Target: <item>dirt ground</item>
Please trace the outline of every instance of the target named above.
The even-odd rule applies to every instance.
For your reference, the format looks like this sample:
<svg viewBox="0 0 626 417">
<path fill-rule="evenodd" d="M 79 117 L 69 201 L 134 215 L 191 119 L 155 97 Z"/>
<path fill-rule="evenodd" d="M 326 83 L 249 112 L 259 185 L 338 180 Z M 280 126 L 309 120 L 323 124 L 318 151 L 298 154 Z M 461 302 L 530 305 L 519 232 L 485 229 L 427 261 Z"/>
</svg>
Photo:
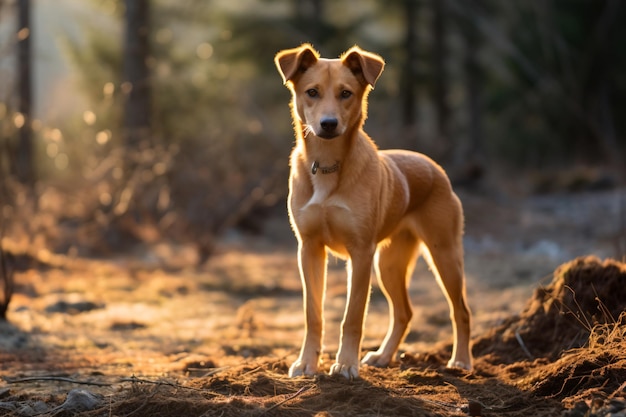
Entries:
<svg viewBox="0 0 626 417">
<path fill-rule="evenodd" d="M 473 313 L 474 372 L 445 369 L 452 341 L 446 301 L 427 268 L 420 262 L 410 288 L 414 309 L 413 324 L 396 362 L 386 369 L 363 367 L 359 380 L 349 381 L 321 374 L 314 378 L 287 378 L 287 369 L 298 353 L 303 327 L 300 281 L 297 272 L 295 244 L 283 215 L 267 222 L 264 235 L 252 237 L 233 232 L 224 237 L 218 253 L 200 268 L 190 266 L 197 257 L 191 248 L 160 244 L 110 259 L 86 259 L 39 253 L 32 256 L 38 260 L 16 275 L 18 288 L 8 311 L 9 322 L 0 323 L 0 415 L 22 416 L 73 415 L 106 416 L 468 416 L 626 416 L 626 312 L 626 264 L 608 258 L 623 260 L 626 255 L 626 190 L 556 195 L 521 199 L 460 193 L 466 210 L 466 265 L 468 294 Z M 329 370 L 338 344 L 339 324 L 345 303 L 345 275 L 343 262 L 331 260 L 327 294 L 324 369 Z M 383 339 L 388 321 L 386 301 L 374 283 L 362 348 L 374 349 Z"/>
</svg>

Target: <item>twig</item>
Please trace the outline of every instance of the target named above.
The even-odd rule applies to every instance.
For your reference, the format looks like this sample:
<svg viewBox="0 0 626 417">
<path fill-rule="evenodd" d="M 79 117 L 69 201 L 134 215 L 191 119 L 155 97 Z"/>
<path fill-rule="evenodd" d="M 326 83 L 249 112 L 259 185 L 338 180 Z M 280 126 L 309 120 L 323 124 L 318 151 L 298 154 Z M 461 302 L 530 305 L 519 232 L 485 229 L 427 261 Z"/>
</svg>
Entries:
<svg viewBox="0 0 626 417">
<path fill-rule="evenodd" d="M 441 401 L 431 400 L 424 398 L 419 397 L 418 400 L 420 401 L 428 404 L 438 406 L 436 407 L 452 410 L 459 410 L 460 408 L 459 406 L 454 404 L 448 403 Z"/>
<path fill-rule="evenodd" d="M 165 381 L 155 381 L 146 379 L 138 378 L 134 376 L 128 378 L 121 378 L 119 382 L 145 383 L 146 384 L 159 385 L 170 386 L 176 388 L 187 389 L 195 391 L 204 391 L 204 390 L 192 387 L 189 387 Z"/>
<path fill-rule="evenodd" d="M 110 383 L 97 382 L 81 380 L 77 380 L 72 378 L 56 376 L 34 376 L 32 377 L 15 378 L 15 379 L 5 377 L 3 378 L 7 383 L 12 384 L 37 381 L 51 381 L 66 382 L 76 384 L 89 385 L 105 387 L 110 387 L 114 385 Z M 186 386 L 165 381 L 156 381 L 138 378 L 134 376 L 128 378 L 120 378 L 117 382 L 126 382 L 141 383 L 174 387 L 175 388 L 183 389 L 207 393 L 216 396 L 220 396 L 222 395 L 208 390 Z"/>
<path fill-rule="evenodd" d="M 579 315 L 575 313 L 572 309 L 563 302 L 562 301 L 562 305 L 568 309 L 570 314 L 572 314 L 575 318 L 581 325 L 584 328 L 591 333 L 593 327 L 592 325 L 586 316 L 584 311 L 581 306 L 578 302 L 576 298 L 576 294 L 575 290 L 568 285 L 563 286 L 572 293 L 573 301 L 578 309 L 584 320 L 584 323 Z"/>
<path fill-rule="evenodd" d="M 305 386 L 301 388 L 295 393 L 291 395 L 285 399 L 281 401 L 266 409 L 261 415 L 264 415 L 273 410 L 279 407 L 287 402 L 292 400 L 303 394 L 303 393 L 308 391 L 316 386 L 315 384 L 310 384 L 312 385 Z"/>
<path fill-rule="evenodd" d="M 519 332 L 519 329 L 516 329 L 515 334 L 516 339 L 524 352 L 530 360 L 534 360 L 535 358 L 534 357 L 526 346 Z"/>
<path fill-rule="evenodd" d="M 113 386 L 109 383 L 106 383 L 80 380 L 65 377 L 51 376 L 40 376 L 38 377 L 26 377 L 13 379 L 4 377 L 4 379 L 7 383 L 11 384 L 27 382 L 40 381 L 51 381 L 66 382 L 75 384 L 88 385 L 107 387 Z"/>
<path fill-rule="evenodd" d="M 216 368 L 206 372 L 201 375 L 202 378 L 214 375 L 223 371 L 231 368 L 231 366 L 223 366 L 225 367 Z M 197 372 L 202 371 L 207 369 L 205 368 L 188 368 L 185 370 L 190 371 Z"/>
<path fill-rule="evenodd" d="M 139 378 L 133 376 L 129 378 L 122 378 L 118 381 L 123 382 L 143 383 L 148 384 L 168 386 L 176 388 L 189 390 L 206 393 L 216 396 L 223 396 L 221 394 L 211 391 L 204 389 L 186 386 L 165 381 L 155 381 Z"/>
<path fill-rule="evenodd" d="M 598 302 L 598 308 L 602 313 L 607 321 L 607 323 L 615 323 L 616 321 L 613 315 L 610 310 L 602 300 L 601 300 L 593 283 L 591 283 L 591 286 L 593 290 L 595 296 L 594 300 Z"/>
</svg>

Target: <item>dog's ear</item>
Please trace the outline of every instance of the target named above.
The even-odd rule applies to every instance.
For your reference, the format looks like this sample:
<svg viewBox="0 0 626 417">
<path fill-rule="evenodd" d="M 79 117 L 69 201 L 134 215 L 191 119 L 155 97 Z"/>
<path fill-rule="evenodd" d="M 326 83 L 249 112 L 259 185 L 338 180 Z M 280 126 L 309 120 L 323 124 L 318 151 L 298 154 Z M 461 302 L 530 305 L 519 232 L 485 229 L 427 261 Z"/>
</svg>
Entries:
<svg viewBox="0 0 626 417">
<path fill-rule="evenodd" d="M 365 82 L 373 87 L 384 68 L 385 62 L 379 55 L 362 50 L 358 46 L 354 46 L 343 54 L 341 57 L 342 62 L 357 76 L 362 76 Z"/>
<path fill-rule="evenodd" d="M 283 50 L 277 53 L 274 60 L 280 74 L 281 74 L 284 83 L 294 79 L 298 74 L 303 73 L 310 67 L 316 63 L 319 58 L 319 53 L 309 44 L 303 44 L 297 48 Z"/>
</svg>

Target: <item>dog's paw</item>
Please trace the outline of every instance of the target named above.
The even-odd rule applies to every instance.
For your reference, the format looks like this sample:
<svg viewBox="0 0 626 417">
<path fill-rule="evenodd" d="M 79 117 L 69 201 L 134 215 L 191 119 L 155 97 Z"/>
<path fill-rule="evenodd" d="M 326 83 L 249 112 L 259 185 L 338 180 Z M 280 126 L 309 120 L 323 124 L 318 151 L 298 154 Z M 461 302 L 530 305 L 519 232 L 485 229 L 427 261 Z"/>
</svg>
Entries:
<svg viewBox="0 0 626 417">
<path fill-rule="evenodd" d="M 331 366 L 329 374 L 332 375 L 340 375 L 350 380 L 355 379 L 359 377 L 359 364 L 342 364 L 337 362 Z"/>
<path fill-rule="evenodd" d="M 447 364 L 447 368 L 454 369 L 461 369 L 465 370 L 470 371 L 472 370 L 472 366 L 471 363 L 464 363 L 466 362 L 451 359 Z"/>
<path fill-rule="evenodd" d="M 376 351 L 369 351 L 364 357 L 361 362 L 362 364 L 370 366 L 379 367 L 386 367 L 390 364 L 390 360 L 391 359 Z"/>
<path fill-rule="evenodd" d="M 308 376 L 312 376 L 316 374 L 317 370 L 317 365 L 309 363 L 301 359 L 297 359 L 291 366 L 289 370 L 289 377 Z"/>
</svg>

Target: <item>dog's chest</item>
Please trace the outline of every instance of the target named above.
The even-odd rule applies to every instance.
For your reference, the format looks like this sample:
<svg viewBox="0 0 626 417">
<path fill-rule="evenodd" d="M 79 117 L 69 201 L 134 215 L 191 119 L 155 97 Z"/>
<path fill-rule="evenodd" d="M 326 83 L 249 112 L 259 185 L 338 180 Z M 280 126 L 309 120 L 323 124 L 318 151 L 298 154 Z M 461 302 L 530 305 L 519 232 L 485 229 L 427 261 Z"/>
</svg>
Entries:
<svg viewBox="0 0 626 417">
<path fill-rule="evenodd" d="M 355 217 L 355 208 L 336 192 L 337 184 L 333 177 L 314 178 L 314 190 L 312 194 L 303 198 L 303 203 L 298 207 L 292 207 L 292 213 L 294 224 L 301 236 L 322 240 L 325 245 L 338 252 L 345 252 L 346 240 L 354 235 Z"/>
</svg>

